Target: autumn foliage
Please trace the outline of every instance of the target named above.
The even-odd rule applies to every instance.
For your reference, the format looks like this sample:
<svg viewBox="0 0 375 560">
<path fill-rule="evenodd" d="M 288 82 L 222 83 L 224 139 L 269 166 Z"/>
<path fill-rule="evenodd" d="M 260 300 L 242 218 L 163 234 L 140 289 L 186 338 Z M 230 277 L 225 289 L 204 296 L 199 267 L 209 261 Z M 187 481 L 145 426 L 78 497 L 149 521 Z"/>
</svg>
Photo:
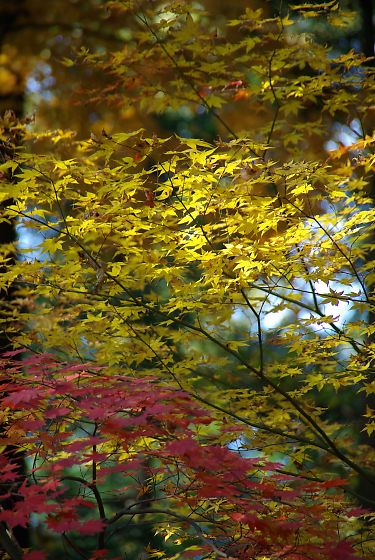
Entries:
<svg viewBox="0 0 375 560">
<path fill-rule="evenodd" d="M 224 21 L 196 2 L 107 2 L 127 31 L 121 50 L 83 49 L 61 62 L 67 68 L 104 76 L 106 90 L 94 83 L 80 88 L 88 103 L 107 102 L 124 115 L 124 98 L 131 108 L 130 123 L 139 110 L 151 120 L 136 130 L 96 129 L 88 139 L 78 139 L 73 130 L 46 130 L 8 111 L 2 118 L 1 200 L 4 208 L 2 219 L 16 223 L 21 236 L 33 235 L 33 253 L 18 244 L 1 246 L 1 289 L 17 293 L 1 316 L 13 348 L 1 360 L 1 384 L 0 542 L 10 559 L 40 560 L 50 557 L 42 539 L 56 534 L 74 559 L 129 557 L 127 532 L 138 526 L 144 532 L 142 552 L 150 558 L 226 558 L 234 560 L 370 560 L 374 556 L 372 522 L 374 475 L 373 432 L 375 428 L 372 398 L 374 391 L 374 207 L 371 181 L 375 160 L 372 128 L 374 87 L 371 60 L 356 52 L 336 53 L 314 36 L 315 23 L 330 31 L 351 25 L 353 15 L 333 2 L 291 8 L 275 15 L 255 7 Z M 183 108 L 216 121 L 217 138 L 195 139 L 149 129 L 152 117 Z M 36 527 L 33 548 L 22 551 L 11 531 L 17 526 Z M 354 406 L 346 419 L 336 413 L 340 402 Z M 26 460 L 26 474 L 20 471 L 17 453 Z M 16 250 L 19 258 L 15 264 L 10 257 Z"/>
<path fill-rule="evenodd" d="M 57 362 L 53 355 L 39 354 L 20 361 L 5 363 L 8 378 L 1 387 L 8 394 L 2 401 L 10 420 L 6 443 L 25 450 L 32 461 L 29 479 L 20 481 L 12 462 L 3 453 L 0 480 L 10 493 L 15 489 L 18 499 L 14 507 L 0 511 L 0 519 L 10 528 L 28 523 L 31 514 L 47 514 L 45 521 L 48 528 L 60 534 L 96 535 L 101 552 L 105 549 L 106 540 L 126 516 L 153 514 L 160 518 L 158 530 L 183 542 L 189 540 L 196 543 L 184 548 L 184 557 L 213 553 L 219 557 L 247 558 L 250 550 L 261 556 L 279 554 L 297 559 L 310 556 L 335 559 L 340 552 L 353 559 L 352 545 L 339 538 L 343 515 L 357 517 L 362 511 L 340 505 L 340 494 L 325 495 L 328 488 L 339 488 L 347 482 L 339 479 L 322 482 L 308 482 L 283 472 L 283 465 L 260 458 L 241 458 L 223 444 L 241 436 L 241 427 L 217 420 L 185 392 L 162 383 L 156 378 L 115 375 L 89 365 Z M 118 497 L 122 491 L 125 496 L 130 480 L 137 497 L 129 507 L 110 513 L 107 508 L 108 492 L 103 498 L 100 488 L 115 472 L 117 484 L 111 491 Z M 143 487 L 138 478 L 142 468 L 147 474 L 147 488 Z M 333 517 L 322 524 L 316 523 L 317 518 L 330 512 Z M 143 498 L 151 489 L 152 497 Z M 78 466 L 80 475 L 74 474 Z"/>
</svg>

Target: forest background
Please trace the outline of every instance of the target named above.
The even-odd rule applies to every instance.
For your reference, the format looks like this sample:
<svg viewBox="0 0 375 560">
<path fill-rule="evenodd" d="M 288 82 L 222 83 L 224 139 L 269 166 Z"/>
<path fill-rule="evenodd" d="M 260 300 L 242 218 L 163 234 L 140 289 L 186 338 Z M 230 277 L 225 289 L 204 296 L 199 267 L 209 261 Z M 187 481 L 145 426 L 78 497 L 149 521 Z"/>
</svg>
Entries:
<svg viewBox="0 0 375 560">
<path fill-rule="evenodd" d="M 374 302 L 374 141 L 373 2 L 158 2 L 50 1 L 25 0 L 12 4 L 1 2 L 1 167 L 2 349 L 7 352 L 3 364 L 0 542 L 6 558 L 140 558 L 373 559 L 374 457 Z"/>
</svg>

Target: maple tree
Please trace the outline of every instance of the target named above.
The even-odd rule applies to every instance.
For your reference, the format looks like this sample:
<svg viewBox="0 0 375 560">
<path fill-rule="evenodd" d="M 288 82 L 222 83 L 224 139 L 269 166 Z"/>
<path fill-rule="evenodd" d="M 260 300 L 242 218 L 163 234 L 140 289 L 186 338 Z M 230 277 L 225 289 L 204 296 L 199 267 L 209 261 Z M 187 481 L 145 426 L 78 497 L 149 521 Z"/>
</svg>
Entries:
<svg viewBox="0 0 375 560">
<path fill-rule="evenodd" d="M 58 535 L 73 558 L 97 558 L 128 554 L 127 533 L 132 524 L 150 523 L 166 544 L 144 543 L 149 558 L 312 559 L 369 559 L 373 557 L 373 500 L 361 484 L 374 488 L 374 455 L 371 440 L 375 424 L 371 401 L 374 390 L 374 325 L 367 319 L 374 314 L 374 208 L 371 190 L 375 138 L 372 132 L 374 80 L 371 58 L 354 52 L 336 53 L 314 36 L 314 21 L 334 35 L 336 29 L 352 25 L 354 15 L 334 2 L 294 5 L 274 15 L 258 5 L 223 20 L 210 11 L 210 3 L 113 1 L 105 4 L 127 31 L 122 49 L 81 50 L 63 60 L 64 67 L 102 75 L 102 82 L 82 85 L 81 92 L 88 104 L 104 99 L 122 111 L 124 102 L 149 115 L 185 110 L 204 114 L 217 122 L 219 137 L 206 140 L 163 135 L 144 128 L 125 131 L 95 130 L 90 139 L 78 139 L 70 129 L 45 130 L 6 111 L 2 120 L 1 201 L 5 203 L 2 221 L 18 220 L 21 228 L 40 238 L 33 258 L 14 244 L 1 245 L 1 289 L 18 289 L 2 316 L 14 348 L 3 356 L 2 369 L 0 484 L 4 495 L 0 511 L 0 543 L 10 558 L 36 560 L 48 557 L 41 541 L 23 551 L 12 532 L 16 526 L 38 525 Z M 335 420 L 329 410 L 334 395 L 362 399 L 368 404 L 359 427 Z M 324 144 L 333 140 L 334 123 L 340 123 L 350 142 L 339 138 L 329 152 Z M 29 458 L 26 478 L 16 467 L 14 448 Z M 15 250 L 26 256 L 11 264 L 9 255 Z"/>
</svg>

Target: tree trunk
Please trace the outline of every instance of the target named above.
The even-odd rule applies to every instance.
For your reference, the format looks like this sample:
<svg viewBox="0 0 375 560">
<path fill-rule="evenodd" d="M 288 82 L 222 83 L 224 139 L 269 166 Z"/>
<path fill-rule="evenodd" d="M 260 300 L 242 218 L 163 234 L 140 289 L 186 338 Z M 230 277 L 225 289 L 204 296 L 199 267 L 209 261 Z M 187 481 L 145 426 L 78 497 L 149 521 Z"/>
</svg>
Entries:
<svg viewBox="0 0 375 560">
<path fill-rule="evenodd" d="M 2 0 L 0 3 L 0 49 L 2 49 L 7 35 L 11 30 L 18 17 L 22 14 L 24 6 L 24 1 L 12 2 Z M 19 556 L 20 552 L 19 548 L 26 548 L 30 546 L 30 539 L 29 530 L 21 527 L 18 527 L 13 530 L 14 539 L 18 542 L 13 543 L 4 524 L 1 524 L 0 539 L 0 548 L 7 552 L 11 558 L 15 557 Z M 0 114 L 2 115 L 7 111 L 12 111 L 16 117 L 21 117 L 23 112 L 24 100 L 24 92 L 20 90 L 20 85 L 16 79 L 17 86 L 17 90 L 6 94 L 0 95 Z M 0 222 L 0 244 L 12 244 L 16 239 L 15 223 Z M 7 457 L 17 464 L 21 483 L 25 476 L 25 464 L 24 457 L 16 449 L 8 448 L 3 452 L 7 453 Z M 0 306 L 5 308 L 10 305 L 13 298 L 15 289 L 0 290 Z M 0 355 L 11 348 L 11 342 L 5 330 L 0 330 Z M 8 158 L 6 147 L 0 143 L 0 162 L 4 161 Z M 2 502 L 2 507 L 12 508 L 12 498 Z M 8 266 L 15 260 L 16 255 L 11 253 L 9 256 L 11 260 Z M 2 204 L 6 205 L 7 201 Z M 16 556 L 12 555 L 17 552 Z M 0 268 L 0 276 L 2 271 Z"/>
</svg>

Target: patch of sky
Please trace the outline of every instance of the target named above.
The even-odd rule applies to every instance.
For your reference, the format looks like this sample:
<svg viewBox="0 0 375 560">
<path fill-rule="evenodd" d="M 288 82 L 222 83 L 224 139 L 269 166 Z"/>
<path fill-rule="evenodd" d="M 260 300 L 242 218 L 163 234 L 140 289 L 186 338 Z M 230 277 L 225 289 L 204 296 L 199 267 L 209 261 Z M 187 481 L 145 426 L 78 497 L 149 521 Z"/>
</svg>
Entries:
<svg viewBox="0 0 375 560">
<path fill-rule="evenodd" d="M 359 119 L 353 119 L 348 126 L 337 122 L 333 124 L 332 131 L 332 138 L 325 143 L 324 147 L 326 151 L 332 151 L 338 149 L 339 146 L 342 145 L 346 147 L 350 146 L 362 137 L 362 128 Z"/>
<path fill-rule="evenodd" d="M 26 95 L 34 102 L 41 100 L 50 101 L 53 97 L 51 89 L 55 83 L 55 79 L 52 75 L 52 70 L 50 65 L 45 62 L 41 62 L 36 65 L 32 72 L 29 76 L 26 83 Z"/>
<path fill-rule="evenodd" d="M 264 452 L 257 448 L 251 448 L 251 440 L 242 436 L 228 444 L 228 449 L 233 452 L 238 454 L 242 458 L 261 458 L 265 456 Z M 283 454 L 278 452 L 273 452 L 266 458 L 269 460 L 275 462 L 279 465 L 281 464 L 287 466 L 292 464 L 290 458 Z M 257 433 L 258 429 L 254 427 L 252 431 Z"/>
<path fill-rule="evenodd" d="M 262 330 L 269 331 L 281 325 L 291 314 L 291 310 L 273 311 L 281 301 L 280 298 L 271 295 L 267 297 L 266 301 L 262 304 L 261 319 Z M 231 322 L 236 326 L 243 328 L 247 325 L 249 334 L 254 335 L 257 333 L 257 323 L 255 320 L 254 315 L 250 310 L 243 306 L 236 306 L 231 317 Z"/>
<path fill-rule="evenodd" d="M 322 315 L 326 317 L 333 317 L 333 322 L 336 327 L 344 330 L 347 323 L 353 321 L 358 313 L 353 307 L 353 303 L 360 302 L 363 298 L 361 286 L 358 281 L 353 281 L 349 286 L 339 282 L 347 280 L 343 273 L 342 278 L 338 277 L 336 281 L 324 282 L 320 280 L 312 282 L 312 286 L 301 279 L 293 281 L 294 291 L 289 290 L 286 286 L 279 286 L 280 297 L 273 295 L 267 297 L 261 308 L 261 323 L 263 332 L 271 331 L 290 321 L 302 322 L 313 317 L 318 318 Z M 236 306 L 231 317 L 231 322 L 234 327 L 247 328 L 250 335 L 255 335 L 257 331 L 257 323 L 252 312 L 243 306 Z M 298 302 L 295 313 L 290 309 L 276 309 L 282 302 L 282 294 L 291 297 L 296 293 L 304 295 L 303 303 L 311 307 L 311 311 L 303 308 L 298 309 Z M 310 332 L 315 332 L 323 337 L 332 333 L 332 326 L 324 321 L 320 324 L 314 324 L 309 325 Z M 313 288 L 320 313 L 314 311 L 315 303 L 311 288 Z"/>
<path fill-rule="evenodd" d="M 242 458 L 254 458 L 262 456 L 262 453 L 257 449 L 252 449 L 243 437 L 240 437 L 233 441 L 228 444 L 228 449 L 238 454 Z M 253 428 L 254 433 L 258 428 Z"/>
<path fill-rule="evenodd" d="M 40 232 L 38 229 L 31 227 L 32 221 L 26 218 L 21 218 L 16 225 L 16 229 L 18 253 L 19 260 L 23 261 L 32 262 L 36 260 L 44 262 L 49 259 L 48 253 L 42 252 L 39 245 L 47 238 L 53 237 L 56 233 L 52 231 Z M 51 217 L 49 221 L 57 224 L 57 219 Z"/>
<path fill-rule="evenodd" d="M 341 283 L 339 278 L 338 281 L 326 283 L 320 280 L 313 282 L 313 286 L 315 293 L 318 306 L 321 313 L 325 316 L 334 318 L 334 323 L 338 328 L 343 329 L 348 321 L 352 320 L 356 312 L 352 308 L 352 300 L 361 300 L 361 288 L 358 282 L 352 282 L 351 286 L 346 286 Z M 302 308 L 298 314 L 299 320 L 311 318 L 311 312 Z M 301 286 L 301 290 L 311 293 L 311 288 L 308 284 L 300 282 Z M 319 331 L 322 326 L 326 329 L 333 329 L 327 322 L 319 326 L 311 326 Z M 313 308 L 313 299 L 311 294 L 309 303 Z M 326 301 L 330 298 L 333 302 Z M 338 294 L 338 298 L 333 294 Z"/>
</svg>

